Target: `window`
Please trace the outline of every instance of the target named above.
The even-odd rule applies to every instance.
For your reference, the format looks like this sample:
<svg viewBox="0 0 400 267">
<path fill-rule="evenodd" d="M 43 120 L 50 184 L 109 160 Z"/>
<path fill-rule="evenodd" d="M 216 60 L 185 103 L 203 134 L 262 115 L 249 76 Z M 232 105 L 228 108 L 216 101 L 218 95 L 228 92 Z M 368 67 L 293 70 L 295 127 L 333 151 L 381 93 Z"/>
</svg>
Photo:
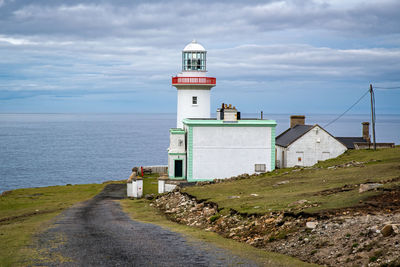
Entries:
<svg viewBox="0 0 400 267">
<path fill-rule="evenodd" d="M 182 67 L 184 71 L 205 71 L 206 69 L 206 53 L 204 52 L 183 52 L 182 58 L 182 62 L 183 66 Z"/>
<path fill-rule="evenodd" d="M 255 164 L 255 172 L 265 172 L 266 170 L 266 164 Z"/>
<path fill-rule="evenodd" d="M 192 103 L 193 105 L 197 105 L 198 103 L 197 96 L 193 96 L 192 99 Z"/>
</svg>

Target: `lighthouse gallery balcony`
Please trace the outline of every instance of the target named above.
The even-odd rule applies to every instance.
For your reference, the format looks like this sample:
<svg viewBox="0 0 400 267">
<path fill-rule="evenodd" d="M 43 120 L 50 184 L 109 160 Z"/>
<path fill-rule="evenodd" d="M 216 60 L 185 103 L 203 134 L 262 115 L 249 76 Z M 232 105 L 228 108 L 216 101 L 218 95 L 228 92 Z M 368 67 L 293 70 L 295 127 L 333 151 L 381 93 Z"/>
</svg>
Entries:
<svg viewBox="0 0 400 267">
<path fill-rule="evenodd" d="M 216 78 L 212 77 L 172 77 L 172 85 L 216 85 Z"/>
</svg>

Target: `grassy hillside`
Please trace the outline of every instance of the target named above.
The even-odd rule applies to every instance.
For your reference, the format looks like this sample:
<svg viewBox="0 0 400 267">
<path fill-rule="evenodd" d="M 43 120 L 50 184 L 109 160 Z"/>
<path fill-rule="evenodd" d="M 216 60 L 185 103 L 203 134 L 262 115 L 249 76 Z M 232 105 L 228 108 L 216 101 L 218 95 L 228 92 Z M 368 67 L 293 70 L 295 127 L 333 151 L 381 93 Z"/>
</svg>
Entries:
<svg viewBox="0 0 400 267">
<path fill-rule="evenodd" d="M 12 266 L 27 265 L 25 261 L 32 257 L 37 256 L 35 251 L 31 250 L 27 246 L 31 244 L 32 240 L 34 234 L 44 229 L 49 221 L 57 215 L 63 210 L 78 202 L 86 200 L 99 193 L 103 188 L 105 184 L 91 184 L 87 185 L 55 186 L 39 188 L 19 189 L 7 192 L 0 197 L 0 235 L 1 239 L 0 246 L 0 266 Z"/>
<path fill-rule="evenodd" d="M 263 213 L 276 210 L 282 210 L 314 212 L 329 209 L 353 206 L 373 195 L 380 194 L 376 191 L 370 191 L 361 194 L 357 192 L 361 183 L 376 182 L 384 183 L 384 187 L 389 188 L 400 185 L 400 146 L 392 149 L 372 150 L 360 150 L 348 151 L 339 157 L 319 163 L 311 168 L 283 169 L 247 179 L 231 181 L 208 185 L 184 188 L 184 191 L 199 198 L 214 202 L 226 212 L 232 209 L 245 213 Z"/>
</svg>

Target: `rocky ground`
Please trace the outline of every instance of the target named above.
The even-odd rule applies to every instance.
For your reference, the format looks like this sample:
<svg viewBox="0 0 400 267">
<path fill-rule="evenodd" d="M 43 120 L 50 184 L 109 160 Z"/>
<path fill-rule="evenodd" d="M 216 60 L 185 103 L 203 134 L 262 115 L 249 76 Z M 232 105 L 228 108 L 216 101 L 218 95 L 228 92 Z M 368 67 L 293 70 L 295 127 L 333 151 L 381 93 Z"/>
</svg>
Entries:
<svg viewBox="0 0 400 267">
<path fill-rule="evenodd" d="M 374 197 L 356 207 L 314 214 L 286 212 L 273 212 L 260 216 L 239 214 L 233 210 L 227 215 L 221 215 L 218 211 L 218 206 L 214 203 L 199 202 L 193 197 L 179 191 L 172 192 L 159 197 L 155 200 L 154 205 L 161 210 L 171 219 L 179 223 L 201 228 L 207 231 L 214 231 L 226 237 L 250 244 L 257 247 L 293 256 L 305 261 L 332 266 L 400 266 L 400 189 L 389 191 L 384 191 L 380 196 Z"/>
</svg>

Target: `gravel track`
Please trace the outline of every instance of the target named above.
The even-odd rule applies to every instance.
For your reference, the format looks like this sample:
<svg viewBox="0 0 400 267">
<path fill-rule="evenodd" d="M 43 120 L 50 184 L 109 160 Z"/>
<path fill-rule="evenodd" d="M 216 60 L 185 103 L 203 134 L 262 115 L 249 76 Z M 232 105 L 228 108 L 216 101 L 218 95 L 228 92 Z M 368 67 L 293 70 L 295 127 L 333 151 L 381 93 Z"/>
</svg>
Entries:
<svg viewBox="0 0 400 267">
<path fill-rule="evenodd" d="M 162 228 L 156 225 L 134 221 L 122 211 L 119 204 L 112 200 L 124 198 L 126 185 L 122 184 L 108 184 L 102 192 L 90 200 L 79 204 L 63 212 L 53 226 L 39 236 L 38 241 L 38 250 L 43 251 L 47 259 L 37 263 L 37 265 L 58 266 L 238 266 L 258 266 L 255 262 L 237 256 L 226 250 L 220 249 L 209 243 L 198 241 L 189 241 L 180 234 Z"/>
</svg>

